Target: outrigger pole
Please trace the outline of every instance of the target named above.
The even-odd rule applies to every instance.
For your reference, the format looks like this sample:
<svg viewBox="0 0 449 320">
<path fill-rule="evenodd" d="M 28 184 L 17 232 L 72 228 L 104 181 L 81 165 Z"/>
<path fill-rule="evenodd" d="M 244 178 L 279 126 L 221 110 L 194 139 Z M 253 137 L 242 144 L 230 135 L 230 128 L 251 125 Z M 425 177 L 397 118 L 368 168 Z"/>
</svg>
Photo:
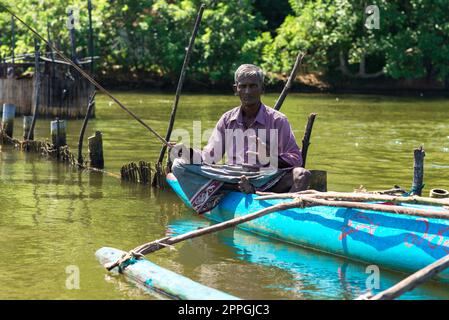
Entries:
<svg viewBox="0 0 449 320">
<path fill-rule="evenodd" d="M 19 21 L 37 37 L 43 41 L 59 55 L 63 60 L 69 64 L 83 76 L 98 89 L 105 94 L 110 98 L 116 103 L 126 112 L 137 121 L 141 124 L 155 136 L 165 145 L 169 147 L 171 146 L 165 139 L 130 110 L 126 107 L 116 98 L 110 93 L 102 86 L 83 70 L 70 59 L 68 58 L 59 50 L 52 44 L 50 43 L 35 30 L 4 5 L 0 2 L 0 7 L 4 8 L 6 11 Z"/>
</svg>

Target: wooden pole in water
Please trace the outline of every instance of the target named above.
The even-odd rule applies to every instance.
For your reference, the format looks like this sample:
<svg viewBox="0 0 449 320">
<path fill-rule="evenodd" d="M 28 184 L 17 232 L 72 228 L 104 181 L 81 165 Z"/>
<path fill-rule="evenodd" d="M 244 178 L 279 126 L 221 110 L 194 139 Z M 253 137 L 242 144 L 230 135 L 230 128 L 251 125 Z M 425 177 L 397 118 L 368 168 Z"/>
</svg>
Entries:
<svg viewBox="0 0 449 320">
<path fill-rule="evenodd" d="M 414 273 L 408 277 L 398 283 L 392 287 L 373 296 L 367 299 L 370 300 L 391 300 L 396 298 L 408 291 L 411 291 L 419 285 L 431 279 L 432 277 L 441 272 L 449 267 L 449 255 L 446 256 L 438 260 L 424 268 Z"/>
<path fill-rule="evenodd" d="M 27 140 L 33 140 L 34 138 L 34 130 L 37 117 L 38 107 L 39 107 L 40 89 L 41 80 L 40 77 L 40 72 L 39 63 L 40 57 L 39 44 L 38 39 L 35 39 L 35 64 L 34 85 L 34 95 L 35 93 L 34 102 L 33 118 Z"/>
<path fill-rule="evenodd" d="M 15 110 L 16 108 L 14 104 L 3 103 L 2 122 L 2 133 L 6 135 L 11 138 L 13 137 L 14 122 L 15 114 Z"/>
<path fill-rule="evenodd" d="M 299 52 L 297 56 L 296 60 L 289 77 L 280 95 L 273 108 L 276 110 L 280 110 L 281 107 L 291 87 L 293 82 L 295 79 L 300 66 L 305 55 L 304 53 L 300 52 Z"/>
<path fill-rule="evenodd" d="M 85 130 L 86 129 L 89 117 L 90 117 L 91 111 L 95 102 L 96 91 L 94 91 L 90 97 L 88 103 L 86 114 L 84 119 L 80 133 L 78 144 L 78 164 L 81 165 L 83 164 L 83 159 L 82 152 L 83 142 Z"/>
<path fill-rule="evenodd" d="M 26 140 L 33 140 L 34 138 L 33 134 L 30 135 L 30 130 L 33 119 L 33 116 L 24 116 L 23 119 L 23 139 Z M 30 137 L 32 139 L 28 139 L 29 135 Z"/>
<path fill-rule="evenodd" d="M 92 9 L 93 9 L 91 0 L 88 0 L 88 6 L 89 26 L 89 53 L 91 57 L 90 67 L 90 71 L 93 76 L 94 70 L 94 47 L 93 36 L 92 17 Z"/>
<path fill-rule="evenodd" d="M 166 133 L 165 140 L 170 141 L 171 134 L 173 129 L 176 113 L 184 81 L 187 68 L 193 48 L 194 42 L 198 33 L 199 27 L 205 7 L 205 4 L 201 4 L 200 8 L 198 12 L 193 31 L 191 36 L 182 67 L 180 76 L 178 82 L 177 88 L 171 114 L 168 128 Z M 163 145 L 161 149 L 159 157 L 157 163 L 157 171 L 154 177 L 153 182 L 153 186 L 157 186 L 157 182 L 162 174 L 161 169 L 163 160 L 167 149 L 167 145 Z"/>
<path fill-rule="evenodd" d="M 420 148 L 414 149 L 414 172 L 412 188 L 412 194 L 416 195 L 421 196 L 423 187 L 424 165 L 424 161 L 425 153 L 422 146 L 418 147 Z"/>
<path fill-rule="evenodd" d="M 88 138 L 88 149 L 90 165 L 92 167 L 102 169 L 104 168 L 103 147 L 102 140 L 102 134 L 100 131 L 96 131 L 95 135 Z"/>
<path fill-rule="evenodd" d="M 50 56 L 52 60 L 51 67 L 49 68 L 50 73 L 47 78 L 47 110 L 50 110 L 50 108 L 52 104 L 52 92 L 53 82 L 55 74 L 55 64 L 53 51 L 50 45 L 48 45 L 48 51 L 50 52 Z M 49 43 L 51 45 L 51 41 L 50 24 L 47 20 L 47 35 Z"/>
<path fill-rule="evenodd" d="M 310 144 L 310 139 L 314 122 L 317 114 L 315 113 L 311 113 L 308 118 L 308 120 L 305 131 L 304 136 L 302 140 L 302 147 L 301 152 L 303 163 L 302 167 L 305 167 L 307 158 L 308 148 Z"/>
<path fill-rule="evenodd" d="M 51 121 L 51 131 L 52 143 L 54 147 L 55 148 L 59 148 L 66 145 L 66 133 L 67 125 L 66 120 L 60 120 L 57 118 L 53 121 Z"/>
</svg>

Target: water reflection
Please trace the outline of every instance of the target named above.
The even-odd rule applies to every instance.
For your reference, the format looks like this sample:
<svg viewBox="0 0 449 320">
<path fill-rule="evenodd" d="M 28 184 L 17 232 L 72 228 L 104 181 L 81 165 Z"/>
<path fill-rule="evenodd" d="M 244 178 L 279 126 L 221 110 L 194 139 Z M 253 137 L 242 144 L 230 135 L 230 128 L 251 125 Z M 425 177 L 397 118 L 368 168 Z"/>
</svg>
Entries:
<svg viewBox="0 0 449 320">
<path fill-rule="evenodd" d="M 286 291 L 292 291 L 299 299 L 354 299 L 367 290 L 367 280 L 370 273 L 367 269 L 367 264 L 351 262 L 344 259 L 286 244 L 254 235 L 237 229 L 223 231 L 211 238 L 228 246 L 227 254 L 219 253 L 222 258 L 229 258 L 238 259 L 269 267 L 274 267 L 288 272 L 291 278 L 283 283 L 274 281 L 265 283 L 265 288 L 276 288 Z M 209 247 L 215 245 L 214 240 L 194 239 L 188 249 L 184 246 L 177 258 L 183 264 L 185 260 L 196 261 L 197 266 L 201 265 L 206 261 L 213 261 L 214 250 L 210 250 Z M 441 299 L 440 293 L 444 291 L 444 298 L 449 299 L 449 286 L 441 285 L 441 290 L 436 290 L 429 284 L 404 295 L 402 299 Z M 209 221 L 203 220 L 180 219 L 171 222 L 168 227 L 173 234 L 179 234 L 210 225 Z M 382 270 L 380 288 L 373 288 L 373 292 L 379 292 L 390 287 L 406 276 Z M 192 261 L 188 264 L 192 266 Z"/>
</svg>

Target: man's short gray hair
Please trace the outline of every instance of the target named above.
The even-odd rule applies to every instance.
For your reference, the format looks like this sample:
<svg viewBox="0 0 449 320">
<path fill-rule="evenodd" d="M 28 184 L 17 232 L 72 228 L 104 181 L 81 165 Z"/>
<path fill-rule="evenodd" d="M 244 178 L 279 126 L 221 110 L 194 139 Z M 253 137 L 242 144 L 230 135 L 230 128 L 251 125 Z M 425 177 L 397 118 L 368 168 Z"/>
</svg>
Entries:
<svg viewBox="0 0 449 320">
<path fill-rule="evenodd" d="M 243 76 L 257 76 L 257 77 L 262 85 L 264 81 L 264 75 L 263 70 L 259 67 L 255 65 L 249 64 L 243 64 L 235 71 L 235 75 L 234 79 L 236 84 L 238 83 L 238 79 L 242 77 Z"/>
</svg>

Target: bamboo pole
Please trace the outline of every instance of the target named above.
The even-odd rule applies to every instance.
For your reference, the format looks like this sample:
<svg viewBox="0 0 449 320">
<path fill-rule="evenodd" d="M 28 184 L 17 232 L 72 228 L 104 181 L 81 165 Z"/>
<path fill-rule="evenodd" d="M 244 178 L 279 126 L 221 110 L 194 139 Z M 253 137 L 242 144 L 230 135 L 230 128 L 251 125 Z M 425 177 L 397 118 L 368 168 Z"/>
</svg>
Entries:
<svg viewBox="0 0 449 320">
<path fill-rule="evenodd" d="M 310 196 L 301 196 L 300 199 L 306 203 L 306 206 L 324 206 L 337 207 L 357 209 L 366 210 L 376 211 L 388 213 L 408 215 L 414 216 L 418 216 L 430 218 L 449 219 L 449 211 L 439 211 L 410 208 L 392 205 L 372 204 L 360 202 L 342 201 L 333 201 L 314 198 Z"/>
<path fill-rule="evenodd" d="M 183 85 L 185 78 L 186 72 L 190 59 L 191 54 L 193 50 L 193 46 L 198 32 L 202 17 L 205 8 L 205 4 L 201 4 L 196 19 L 192 33 L 185 56 L 177 86 L 174 103 L 173 104 L 168 128 L 166 133 L 165 140 L 170 141 L 171 134 L 173 129 L 177 110 L 180 97 Z M 157 164 L 162 164 L 167 149 L 167 145 L 163 145 L 160 152 Z M 153 186 L 157 186 L 158 179 L 155 177 L 163 174 L 161 169 L 162 165 L 157 166 L 158 169 L 153 180 Z"/>
<path fill-rule="evenodd" d="M 129 252 L 117 261 L 104 266 L 109 271 L 118 266 L 122 265 L 123 263 L 131 258 L 139 257 L 183 241 L 226 229 L 237 226 L 238 225 L 255 219 L 276 211 L 281 211 L 301 206 L 301 200 L 293 200 L 295 201 L 278 204 L 241 217 L 236 218 L 207 227 L 199 229 L 173 237 L 165 237 L 139 246 Z"/>
<path fill-rule="evenodd" d="M 357 193 L 331 192 L 317 192 L 313 190 L 307 190 L 306 192 L 275 194 L 268 194 L 261 192 L 256 193 L 262 195 L 255 200 L 281 199 L 290 199 L 300 197 L 303 195 L 309 195 L 312 197 L 320 199 L 325 199 L 342 200 L 358 202 L 377 201 L 382 201 L 396 203 L 407 203 L 431 205 L 444 206 L 449 206 L 449 199 L 442 199 L 425 197 L 415 196 L 409 196 L 407 197 L 390 195 Z"/>
<path fill-rule="evenodd" d="M 273 108 L 276 110 L 280 110 L 281 107 L 291 87 L 293 82 L 295 79 L 300 66 L 305 55 L 304 53 L 300 52 L 299 52 L 296 58 L 296 60 L 289 77 L 280 95 Z"/>
<path fill-rule="evenodd" d="M 431 279 L 432 277 L 441 272 L 449 267 L 449 255 L 447 255 L 442 258 L 438 260 L 424 268 L 414 273 L 388 289 L 381 292 L 373 296 L 368 298 L 368 300 L 391 300 L 396 298 L 400 296 L 406 292 L 412 290 L 421 284 Z"/>
</svg>

